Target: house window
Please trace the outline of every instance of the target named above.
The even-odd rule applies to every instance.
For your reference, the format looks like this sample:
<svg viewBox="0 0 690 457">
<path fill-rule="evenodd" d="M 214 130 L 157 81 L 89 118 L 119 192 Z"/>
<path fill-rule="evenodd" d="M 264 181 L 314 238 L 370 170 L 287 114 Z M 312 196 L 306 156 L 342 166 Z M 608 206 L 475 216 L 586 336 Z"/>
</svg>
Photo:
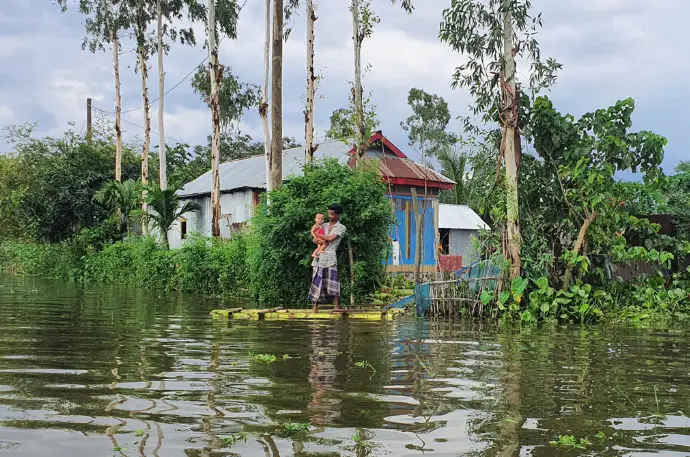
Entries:
<svg viewBox="0 0 690 457">
<path fill-rule="evenodd" d="M 183 218 L 181 218 L 180 221 L 180 227 L 181 235 L 181 239 L 186 239 L 187 237 L 187 219 Z"/>
</svg>

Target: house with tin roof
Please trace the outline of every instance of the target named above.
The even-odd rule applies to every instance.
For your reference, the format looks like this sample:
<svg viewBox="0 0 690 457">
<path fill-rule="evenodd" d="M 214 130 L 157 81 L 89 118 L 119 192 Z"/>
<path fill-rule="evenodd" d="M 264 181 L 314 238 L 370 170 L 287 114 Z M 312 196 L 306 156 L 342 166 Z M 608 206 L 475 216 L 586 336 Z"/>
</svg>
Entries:
<svg viewBox="0 0 690 457">
<path fill-rule="evenodd" d="M 414 271 L 415 251 L 418 243 L 422 244 L 424 271 L 436 270 L 439 221 L 439 194 L 442 189 L 452 189 L 454 182 L 439 173 L 412 160 L 379 131 L 370 138 L 363 159 L 375 162 L 383 181 L 387 183 L 392 207 L 397 221 L 391 232 L 391 241 L 395 249 L 387 263 L 392 271 L 409 272 Z M 221 187 L 221 236 L 229 237 L 236 228 L 249 221 L 260 199 L 260 194 L 265 192 L 267 180 L 264 155 L 221 163 L 219 171 Z M 170 248 L 180 247 L 190 232 L 211 236 L 211 171 L 186 184 L 178 193 L 183 201 L 194 201 L 200 205 L 202 210 L 187 214 L 177 222 L 169 234 Z M 350 144 L 340 140 L 328 139 L 317 146 L 314 160 L 336 159 L 343 164 L 353 165 L 354 150 Z M 283 150 L 283 176 L 287 180 L 302 173 L 305 158 L 304 147 Z M 422 239 L 416 240 L 416 222 L 412 205 L 412 189 L 416 189 L 420 203 L 426 208 Z"/>
</svg>

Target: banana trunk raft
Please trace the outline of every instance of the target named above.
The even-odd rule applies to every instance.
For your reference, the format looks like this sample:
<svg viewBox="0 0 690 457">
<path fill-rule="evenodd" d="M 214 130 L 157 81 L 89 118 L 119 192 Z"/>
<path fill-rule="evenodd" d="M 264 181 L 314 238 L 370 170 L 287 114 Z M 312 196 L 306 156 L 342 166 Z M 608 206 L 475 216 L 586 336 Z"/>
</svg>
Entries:
<svg viewBox="0 0 690 457">
<path fill-rule="evenodd" d="M 285 309 L 281 308 L 263 309 L 255 309 L 234 308 L 228 309 L 213 310 L 210 314 L 213 318 L 220 319 L 257 320 L 278 320 L 307 319 L 336 320 L 340 319 L 369 320 L 393 320 L 405 314 L 405 309 L 387 308 L 354 309 L 338 311 L 324 309 L 315 313 L 307 309 Z"/>
</svg>

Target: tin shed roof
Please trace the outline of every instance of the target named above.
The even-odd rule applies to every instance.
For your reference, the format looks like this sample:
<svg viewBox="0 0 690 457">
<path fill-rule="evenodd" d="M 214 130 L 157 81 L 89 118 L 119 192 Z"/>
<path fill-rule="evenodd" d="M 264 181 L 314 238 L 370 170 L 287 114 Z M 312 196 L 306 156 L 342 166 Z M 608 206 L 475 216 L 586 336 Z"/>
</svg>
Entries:
<svg viewBox="0 0 690 457">
<path fill-rule="evenodd" d="M 265 159 L 262 154 L 251 157 L 221 163 L 219 170 L 222 193 L 236 189 L 251 188 L 266 189 L 266 181 Z M 315 154 L 315 159 L 322 160 L 329 158 L 335 158 L 343 163 L 347 163 L 347 154 L 352 148 L 344 142 L 333 140 L 329 140 L 320 144 Z M 301 175 L 305 152 L 303 147 L 287 149 L 283 151 L 283 175 L 285 177 Z M 179 192 L 180 196 L 191 196 L 209 194 L 211 190 L 211 172 L 209 171 L 187 184 Z"/>
<path fill-rule="evenodd" d="M 438 173 L 408 158 L 378 131 L 370 140 L 370 148 L 367 152 L 366 160 L 377 160 L 379 172 L 385 180 L 395 183 L 415 185 L 423 185 L 426 180 L 430 186 L 451 188 L 454 182 Z M 221 192 L 227 192 L 238 189 L 249 188 L 266 189 L 266 179 L 265 160 L 263 155 L 256 156 L 222 163 L 219 168 Z M 340 140 L 327 140 L 318 145 L 314 156 L 315 160 L 335 159 L 344 164 L 348 164 L 351 159 L 352 146 Z M 285 179 L 301 175 L 305 157 L 304 147 L 283 150 L 283 175 Z M 211 172 L 209 171 L 187 184 L 179 191 L 179 196 L 186 197 L 211 194 Z M 391 152 L 384 152 L 371 146 L 376 141 L 382 141 Z"/>
<path fill-rule="evenodd" d="M 489 226 L 470 208 L 464 205 L 439 204 L 439 228 L 448 229 L 475 230 L 490 230 Z"/>
</svg>

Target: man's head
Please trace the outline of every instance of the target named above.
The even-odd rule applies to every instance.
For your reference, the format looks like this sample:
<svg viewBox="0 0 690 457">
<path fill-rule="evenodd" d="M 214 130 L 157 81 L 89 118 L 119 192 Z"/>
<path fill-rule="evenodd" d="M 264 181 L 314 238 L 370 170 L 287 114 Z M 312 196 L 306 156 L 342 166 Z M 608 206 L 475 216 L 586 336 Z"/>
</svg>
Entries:
<svg viewBox="0 0 690 457">
<path fill-rule="evenodd" d="M 330 221 L 333 222 L 337 222 L 339 219 L 342 212 L 342 207 L 337 204 L 333 204 L 329 206 L 328 211 L 328 216 Z"/>
</svg>

